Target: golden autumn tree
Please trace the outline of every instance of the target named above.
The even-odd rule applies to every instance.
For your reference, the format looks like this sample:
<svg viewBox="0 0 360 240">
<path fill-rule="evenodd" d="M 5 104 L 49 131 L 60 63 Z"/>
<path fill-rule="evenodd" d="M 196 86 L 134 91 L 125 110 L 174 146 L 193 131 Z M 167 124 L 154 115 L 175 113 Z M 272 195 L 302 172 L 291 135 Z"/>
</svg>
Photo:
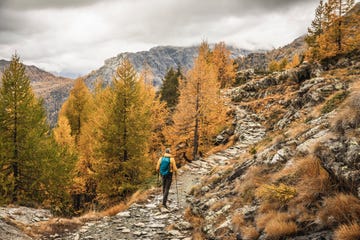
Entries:
<svg viewBox="0 0 360 240">
<path fill-rule="evenodd" d="M 354 0 L 328 0 L 325 4 L 322 0 L 315 12 L 315 18 L 312 23 L 312 26 L 308 29 L 308 34 L 306 38 L 309 48 L 306 54 L 307 59 L 312 60 L 317 60 L 343 53 L 346 53 L 355 49 L 359 41 L 358 36 L 359 18 L 358 14 L 348 14 L 354 6 Z"/>
<path fill-rule="evenodd" d="M 298 64 L 299 66 L 301 62 L 300 57 L 298 53 L 296 53 L 293 57 L 291 62 L 290 62 L 286 65 L 286 69 L 290 69 L 298 66 Z"/>
<path fill-rule="evenodd" d="M 220 84 L 217 80 L 217 75 L 216 68 L 211 61 L 209 45 L 205 42 L 202 42 L 199 48 L 199 54 L 194 63 L 194 67 L 188 72 L 185 80 L 180 80 L 180 93 L 179 102 L 177 106 L 173 117 L 174 123 L 174 127 L 172 135 L 175 139 L 174 144 L 184 143 L 192 153 L 192 160 L 197 159 L 203 152 L 207 150 L 215 134 L 218 133 L 220 127 L 224 124 L 226 116 L 226 110 L 224 106 L 224 102 L 220 95 Z"/>
<path fill-rule="evenodd" d="M 217 78 L 220 83 L 220 88 L 223 88 L 231 86 L 235 81 L 236 71 L 236 66 L 233 59 L 232 60 L 230 56 L 230 52 L 226 47 L 226 46 L 224 42 L 219 42 L 221 43 L 216 44 L 212 52 L 212 61 L 214 65 L 216 73 L 217 73 Z"/>
<path fill-rule="evenodd" d="M 92 113 L 95 107 L 93 97 L 91 93 L 82 78 L 78 78 L 75 82 L 74 86 L 70 93 L 69 97 L 60 110 L 59 117 L 58 126 L 54 131 L 57 142 L 61 144 L 66 144 L 71 151 L 76 154 L 78 158 L 73 171 L 73 176 L 74 184 L 69 188 L 73 199 L 74 210 L 78 210 L 82 209 L 95 198 L 95 188 L 92 173 L 92 165 L 90 160 L 87 156 L 87 152 L 88 150 L 84 144 L 80 142 L 81 136 L 87 133 L 83 130 L 88 123 L 90 114 Z"/>
<path fill-rule="evenodd" d="M 95 165 L 95 169 L 98 183 L 97 192 L 101 201 L 117 201 L 125 197 L 137 189 L 149 175 L 149 166 L 150 162 L 147 156 L 148 147 L 151 134 L 151 105 L 154 100 L 148 98 L 144 84 L 139 79 L 136 72 L 128 59 L 124 59 L 120 64 L 115 73 L 110 90 L 111 93 L 106 101 L 106 107 L 104 110 L 104 121 L 99 129 L 101 137 L 99 147 L 97 151 L 98 160 Z"/>
</svg>

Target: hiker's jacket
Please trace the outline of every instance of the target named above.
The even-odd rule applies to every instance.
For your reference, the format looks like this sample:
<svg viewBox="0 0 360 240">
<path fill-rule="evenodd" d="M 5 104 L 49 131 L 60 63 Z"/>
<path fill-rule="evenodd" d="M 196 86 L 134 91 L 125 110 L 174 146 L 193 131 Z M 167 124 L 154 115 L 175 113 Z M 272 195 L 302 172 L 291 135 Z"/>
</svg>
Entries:
<svg viewBox="0 0 360 240">
<path fill-rule="evenodd" d="M 156 170 L 158 173 L 160 169 L 160 165 L 161 163 L 162 157 L 170 157 L 170 172 L 172 173 L 176 173 L 177 169 L 175 159 L 170 155 L 172 154 L 165 153 L 164 156 L 160 157 L 157 163 Z"/>
</svg>

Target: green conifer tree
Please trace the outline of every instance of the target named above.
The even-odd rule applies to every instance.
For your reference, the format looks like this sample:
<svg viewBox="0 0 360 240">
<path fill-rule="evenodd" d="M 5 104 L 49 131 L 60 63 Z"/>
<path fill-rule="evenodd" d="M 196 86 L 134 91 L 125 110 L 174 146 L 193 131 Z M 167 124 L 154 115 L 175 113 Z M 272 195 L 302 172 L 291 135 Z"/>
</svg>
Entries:
<svg viewBox="0 0 360 240">
<path fill-rule="evenodd" d="M 0 198 L 3 202 L 8 203 L 26 204 L 33 203 L 58 203 L 65 202 L 67 198 L 65 188 L 69 181 L 68 174 L 71 169 L 71 157 L 64 152 L 58 147 L 53 138 L 46 120 L 46 116 L 42 101 L 35 97 L 30 85 L 30 80 L 25 74 L 25 67 L 20 61 L 19 56 L 13 55 L 10 66 L 6 69 L 2 78 L 2 85 L 0 89 L 0 190 Z M 65 206 L 57 206 L 61 208 Z"/>
<path fill-rule="evenodd" d="M 183 76 L 179 67 L 176 72 L 172 67 L 171 67 L 166 74 L 163 80 L 163 83 L 160 90 L 160 101 L 165 102 L 166 102 L 168 109 L 172 109 L 177 105 L 179 97 L 179 78 L 183 78 Z"/>
</svg>

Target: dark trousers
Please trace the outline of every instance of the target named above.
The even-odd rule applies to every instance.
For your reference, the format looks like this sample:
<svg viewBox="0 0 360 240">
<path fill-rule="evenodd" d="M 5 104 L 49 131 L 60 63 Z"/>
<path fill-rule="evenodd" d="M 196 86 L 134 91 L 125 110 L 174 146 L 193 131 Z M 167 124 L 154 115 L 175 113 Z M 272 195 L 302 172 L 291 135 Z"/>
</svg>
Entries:
<svg viewBox="0 0 360 240">
<path fill-rule="evenodd" d="M 172 173 L 169 173 L 169 174 L 162 176 L 162 181 L 163 197 L 163 205 L 166 206 L 166 204 L 168 197 L 169 191 L 172 181 Z"/>
</svg>

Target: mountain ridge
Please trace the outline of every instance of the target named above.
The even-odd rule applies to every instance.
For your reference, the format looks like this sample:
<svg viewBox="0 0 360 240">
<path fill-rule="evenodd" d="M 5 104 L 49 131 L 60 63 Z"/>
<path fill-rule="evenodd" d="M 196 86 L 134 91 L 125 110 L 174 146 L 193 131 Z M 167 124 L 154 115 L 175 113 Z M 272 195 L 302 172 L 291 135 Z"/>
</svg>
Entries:
<svg viewBox="0 0 360 240">
<path fill-rule="evenodd" d="M 89 87 L 92 89 L 97 78 L 101 78 L 108 85 L 111 81 L 112 77 L 115 72 L 117 67 L 123 58 L 125 57 L 129 58 L 137 72 L 141 72 L 145 63 L 149 65 L 154 75 L 154 79 L 153 83 L 155 87 L 160 87 L 163 78 L 170 67 L 176 68 L 180 67 L 186 70 L 192 67 L 194 58 L 197 56 L 198 46 L 183 47 L 177 46 L 155 46 L 147 51 L 131 52 L 126 52 L 120 53 L 113 57 L 109 58 L 104 61 L 104 65 L 84 76 L 84 80 Z M 227 46 L 231 53 L 232 58 L 235 58 L 249 54 L 252 51 L 231 46 Z M 213 47 L 213 44 L 209 45 Z"/>
</svg>

